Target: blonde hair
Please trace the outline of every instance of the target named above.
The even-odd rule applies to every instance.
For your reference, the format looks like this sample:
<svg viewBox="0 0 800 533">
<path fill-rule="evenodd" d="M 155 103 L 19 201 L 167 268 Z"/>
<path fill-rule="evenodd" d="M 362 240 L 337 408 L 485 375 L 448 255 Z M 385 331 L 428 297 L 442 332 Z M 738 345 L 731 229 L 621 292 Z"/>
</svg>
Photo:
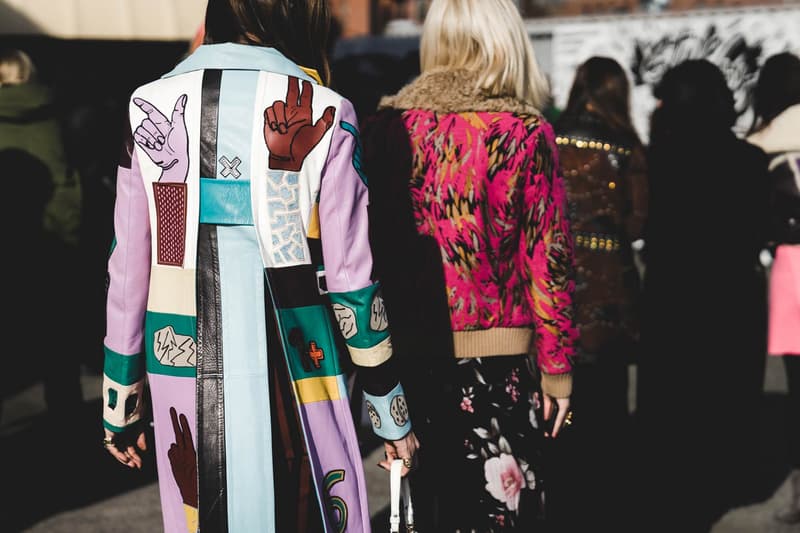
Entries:
<svg viewBox="0 0 800 533">
<path fill-rule="evenodd" d="M 35 74 L 35 68 L 31 59 L 26 53 L 20 50 L 4 50 L 0 52 L 0 85 L 16 85 L 26 83 L 34 78 Z"/>
<path fill-rule="evenodd" d="M 422 32 L 420 48 L 421 72 L 437 69 L 465 69 L 476 73 L 478 89 L 492 96 L 512 96 L 541 109 L 549 97 L 548 83 L 539 68 L 532 45 L 517 7 L 509 0 L 433 0 L 427 13 Z"/>
</svg>

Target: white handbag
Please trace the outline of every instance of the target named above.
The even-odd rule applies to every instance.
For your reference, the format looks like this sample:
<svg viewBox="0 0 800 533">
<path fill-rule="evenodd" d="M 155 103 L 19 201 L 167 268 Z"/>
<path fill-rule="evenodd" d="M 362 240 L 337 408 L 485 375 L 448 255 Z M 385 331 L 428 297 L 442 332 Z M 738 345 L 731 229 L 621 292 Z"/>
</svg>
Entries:
<svg viewBox="0 0 800 533">
<path fill-rule="evenodd" d="M 403 460 L 397 459 L 392 461 L 390 472 L 390 533 L 399 533 L 401 522 L 400 508 L 402 500 L 406 533 L 415 533 L 416 531 L 414 524 L 413 509 L 409 482 L 408 477 L 402 477 L 401 475 L 403 464 Z"/>
</svg>

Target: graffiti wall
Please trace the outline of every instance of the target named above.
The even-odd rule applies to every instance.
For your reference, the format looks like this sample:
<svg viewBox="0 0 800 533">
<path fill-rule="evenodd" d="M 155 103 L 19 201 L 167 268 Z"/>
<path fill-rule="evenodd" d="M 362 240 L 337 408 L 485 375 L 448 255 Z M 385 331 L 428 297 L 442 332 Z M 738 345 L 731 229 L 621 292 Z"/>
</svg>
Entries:
<svg viewBox="0 0 800 533">
<path fill-rule="evenodd" d="M 722 68 L 735 95 L 739 118 L 736 127 L 738 133 L 746 132 L 752 121 L 750 103 L 751 93 L 760 65 L 772 54 L 788 50 L 800 53 L 800 7 L 712 12 L 697 11 L 682 15 L 643 16 L 558 24 L 553 27 L 550 57 L 550 75 L 557 106 L 565 105 L 575 70 L 580 63 L 595 54 L 614 58 L 628 71 L 632 85 L 632 109 L 633 119 L 643 138 L 647 139 L 647 126 L 655 101 L 652 95 L 652 87 L 669 67 L 687 59 L 706 58 Z"/>
</svg>

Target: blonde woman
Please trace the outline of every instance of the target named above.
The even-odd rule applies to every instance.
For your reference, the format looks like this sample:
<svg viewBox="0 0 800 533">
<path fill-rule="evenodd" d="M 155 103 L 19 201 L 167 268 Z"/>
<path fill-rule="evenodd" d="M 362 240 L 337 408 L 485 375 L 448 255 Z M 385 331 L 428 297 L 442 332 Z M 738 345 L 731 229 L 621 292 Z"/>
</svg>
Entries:
<svg viewBox="0 0 800 533">
<path fill-rule="evenodd" d="M 518 10 L 510 0 L 433 0 L 424 25 L 421 44 L 421 75 L 398 93 L 382 99 L 378 112 L 365 123 L 363 167 L 370 179 L 371 230 L 376 273 L 382 280 L 395 351 L 402 365 L 415 429 L 422 445 L 418 472 L 412 474 L 418 523 L 423 531 L 538 531 L 543 525 L 546 438 L 557 437 L 568 419 L 572 360 L 576 335 L 572 317 L 573 251 L 565 208 L 565 191 L 558 165 L 553 130 L 539 111 L 548 92 Z"/>
</svg>

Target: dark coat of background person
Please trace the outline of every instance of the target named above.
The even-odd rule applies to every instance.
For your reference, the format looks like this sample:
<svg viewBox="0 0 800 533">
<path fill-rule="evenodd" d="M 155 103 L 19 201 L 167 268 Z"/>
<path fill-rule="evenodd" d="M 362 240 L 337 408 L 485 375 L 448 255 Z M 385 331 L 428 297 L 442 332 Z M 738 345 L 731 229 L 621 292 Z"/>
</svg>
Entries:
<svg viewBox="0 0 800 533">
<path fill-rule="evenodd" d="M 0 398 L 17 391 L 31 381 L 27 378 L 35 376 L 44 380 L 44 394 L 48 412 L 53 422 L 63 421 L 79 408 L 82 400 L 76 354 L 67 340 L 79 326 L 73 309 L 78 272 L 77 249 L 81 219 L 81 192 L 79 177 L 68 165 L 51 89 L 35 80 L 35 65 L 15 79 L 9 78 L 0 88 L 0 148 L 2 155 L 0 170 L 11 195 L 4 214 L 10 247 L 6 251 L 14 256 L 8 263 L 12 273 L 7 291 L 10 307 L 9 331 L 30 345 L 23 356 L 10 357 L 8 372 L 4 373 Z M 30 64 L 29 58 L 20 50 L 6 49 L 0 51 L 0 61 L 8 69 Z"/>
<path fill-rule="evenodd" d="M 788 503 L 776 512 L 775 518 L 783 524 L 800 524 L 800 280 L 797 275 L 800 264 L 800 170 L 797 165 L 800 154 L 800 57 L 790 52 L 782 52 L 769 57 L 762 65 L 754 92 L 754 125 L 747 140 L 767 153 L 769 160 L 770 229 L 768 239 L 768 248 L 773 258 L 769 266 L 768 317 L 768 355 L 782 360 L 785 370 L 788 393 L 785 400 L 785 409 L 780 409 L 782 424 L 775 424 L 786 433 L 786 439 L 777 439 L 768 449 L 774 457 L 785 457 L 788 461 L 788 481 L 790 495 Z"/>
<path fill-rule="evenodd" d="M 22 329 L 8 329 L 26 348 L 9 356 L 10 366 L 0 379 L 3 397 L 20 392 L 53 376 L 57 386 L 66 389 L 66 396 L 51 388 L 58 413 L 33 414 L 22 419 L 11 408 L 21 402 L 6 402 L 3 413 L 4 433 L 0 441 L 0 465 L 5 483 L 13 488 L 2 503 L 3 531 L 19 531 L 55 513 L 87 505 L 153 482 L 156 478 L 154 462 L 147 462 L 140 476 L 130 476 L 101 446 L 102 432 L 96 424 L 101 399 L 88 399 L 76 385 L 81 365 L 89 372 L 102 373 L 105 302 L 106 263 L 112 242 L 112 224 L 116 174 L 127 103 L 134 87 L 170 69 L 188 49 L 183 41 L 154 42 L 148 41 L 76 40 L 39 36 L 1 35 L 0 47 L 26 51 L 37 68 L 39 82 L 51 90 L 52 102 L 47 108 L 50 117 L 59 127 L 64 152 L 62 162 L 80 178 L 81 201 L 80 224 L 77 233 L 77 271 L 65 277 L 70 285 L 56 284 L 54 273 L 64 280 L 64 265 L 43 254 L 48 236 L 42 235 L 41 217 L 48 193 L 42 182 L 52 179 L 45 158 L 13 150 L 0 154 L 0 176 L 27 176 L 23 179 L 6 179 L 13 193 L 4 214 L 7 241 L 11 242 L 15 260 L 7 262 L 11 273 L 6 291 L 18 305 L 14 322 Z M 68 290 L 72 296 L 60 299 L 61 310 L 46 309 L 54 300 L 52 289 Z M 53 438 L 61 428 L 66 433 L 59 453 L 53 453 Z M 33 355 L 32 347 L 53 346 L 46 358 Z M 46 321 L 42 318 L 45 311 L 58 318 Z M 59 364 L 76 380 L 66 380 L 68 373 L 60 373 Z M 47 483 L 33 473 L 47 473 Z"/>
<path fill-rule="evenodd" d="M 637 417 L 642 439 L 639 446 L 643 460 L 640 508 L 650 524 L 656 516 L 662 531 L 705 532 L 727 510 L 749 499 L 757 463 L 760 403 L 763 385 L 766 344 L 765 276 L 757 258 L 765 240 L 767 164 L 766 154 L 731 133 L 735 117 L 732 95 L 719 68 L 704 60 L 689 60 L 669 70 L 653 92 L 660 103 L 652 115 L 648 161 L 650 176 L 650 208 L 645 233 L 644 303 L 642 344 L 637 381 Z"/>
<path fill-rule="evenodd" d="M 45 210 L 54 190 L 52 173 L 43 161 L 29 152 L 18 148 L 0 149 L 0 166 L 2 174 L 11 177 L 6 181 L 11 199 L 3 213 L 3 227 L 7 228 L 6 241 L 14 256 L 7 264 L 8 283 L 4 294 L 9 310 L 8 332 L 30 347 L 22 357 L 18 352 L 8 359 L 7 371 L 2 374 L 0 386 L 3 396 L 13 393 L 27 382 L 26 377 L 35 375 L 43 380 L 46 404 L 52 421 L 57 421 L 56 415 L 72 414 L 81 403 L 79 376 L 71 355 L 59 350 L 59 342 L 53 342 L 53 338 L 62 338 L 65 333 L 63 326 L 69 317 L 58 311 L 65 311 L 66 304 L 60 300 L 67 296 L 67 289 L 74 279 L 64 279 L 61 275 L 75 274 L 69 263 L 70 251 L 65 243 L 44 228 L 43 221 Z M 56 268 L 64 269 L 58 275 L 52 271 Z M 43 327 L 47 328 L 47 333 L 43 336 Z"/>
<path fill-rule="evenodd" d="M 623 529 L 629 512 L 619 493 L 605 490 L 608 479 L 618 477 L 623 491 L 628 491 L 629 457 L 633 451 L 631 419 L 629 412 L 629 366 L 635 363 L 639 354 L 640 277 L 631 243 L 641 238 L 647 214 L 648 189 L 645 150 L 631 122 L 629 110 L 629 83 L 621 66 L 610 57 L 592 57 L 578 67 L 567 106 L 555 124 L 561 166 L 567 193 L 571 229 L 575 245 L 576 290 L 575 295 L 575 318 L 580 333 L 574 371 L 574 393 L 571 399 L 576 421 L 564 449 L 563 492 L 570 495 L 571 507 L 585 510 L 579 514 L 564 508 L 560 522 L 566 531 L 582 531 L 589 527 Z"/>
<path fill-rule="evenodd" d="M 106 262 L 112 243 L 112 225 L 116 172 L 130 93 L 137 86 L 169 70 L 187 52 L 188 43 L 181 41 L 159 41 L 71 40 L 40 36 L 0 36 L 0 47 L 13 47 L 25 51 L 32 59 L 37 68 L 39 81 L 52 90 L 51 112 L 60 129 L 67 166 L 80 179 L 81 199 L 80 229 L 77 233 L 77 252 L 80 268 L 74 280 L 76 290 L 80 295 L 79 328 L 70 334 L 70 344 L 74 359 L 92 371 L 101 373 L 103 357 L 101 346 L 104 333 Z"/>
<path fill-rule="evenodd" d="M 13 250 L 16 259 L 7 262 L 10 281 L 5 291 L 5 301 L 11 311 L 10 316 L 9 331 L 19 338 L 29 340 L 39 338 L 41 322 L 37 319 L 48 293 L 46 287 L 50 285 L 53 276 L 48 275 L 49 265 L 48 259 L 53 247 L 60 247 L 58 240 L 44 230 L 43 219 L 46 206 L 52 197 L 54 188 L 51 171 L 44 162 L 27 151 L 17 148 L 0 149 L 0 167 L 3 175 L 10 177 L 6 181 L 9 198 L 13 198 L 3 211 L 3 227 L 10 229 L 6 234 L 6 242 L 11 245 L 8 250 Z M 0 376 L 3 394 L 8 394 L 17 388 L 20 375 L 32 373 L 41 369 L 44 354 L 35 352 L 34 357 L 10 357 L 7 371 Z"/>
</svg>

